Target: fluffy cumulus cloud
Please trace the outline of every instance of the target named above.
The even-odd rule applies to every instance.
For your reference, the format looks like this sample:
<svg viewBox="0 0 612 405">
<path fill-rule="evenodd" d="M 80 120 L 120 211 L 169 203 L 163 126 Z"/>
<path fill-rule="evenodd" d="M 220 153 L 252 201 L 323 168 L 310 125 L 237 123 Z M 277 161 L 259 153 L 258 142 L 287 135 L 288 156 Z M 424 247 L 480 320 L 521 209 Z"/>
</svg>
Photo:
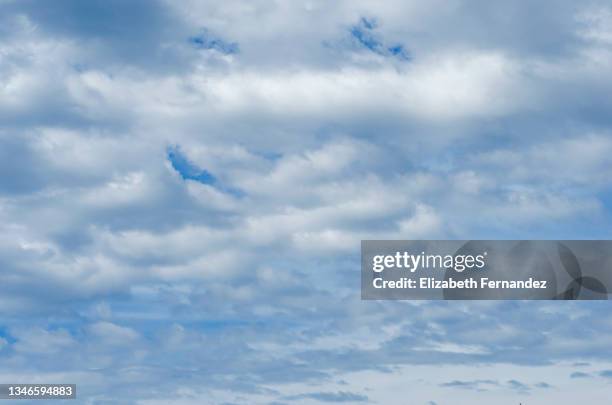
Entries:
<svg viewBox="0 0 612 405">
<path fill-rule="evenodd" d="M 457 303 L 361 302 L 359 295 L 359 241 L 363 239 L 610 238 L 612 203 L 612 93 L 611 2 L 603 1 L 488 2 L 484 1 L 232 1 L 59 1 L 50 6 L 37 1 L 0 1 L 0 357 L 2 382 L 77 382 L 80 404 L 316 404 L 320 403 L 451 404 L 517 402 L 570 404 L 582 398 L 604 404 L 612 365 L 612 320 L 606 305 L 596 303 Z"/>
</svg>

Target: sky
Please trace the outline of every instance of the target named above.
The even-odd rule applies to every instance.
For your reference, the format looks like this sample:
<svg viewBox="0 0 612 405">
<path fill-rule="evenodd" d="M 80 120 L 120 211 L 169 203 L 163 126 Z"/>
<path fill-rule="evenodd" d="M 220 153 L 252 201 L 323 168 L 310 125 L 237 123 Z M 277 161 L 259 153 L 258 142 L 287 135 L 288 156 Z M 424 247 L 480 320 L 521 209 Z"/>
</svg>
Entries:
<svg viewBox="0 0 612 405">
<path fill-rule="evenodd" d="M 607 403 L 612 392 L 612 316 L 608 302 L 507 302 L 364 301 L 360 299 L 359 247 L 361 239 L 608 239 L 612 238 L 612 1 L 604 1 L 341 1 L 142 1 L 60 0 L 53 2 L 0 0 L 0 383 L 77 383 L 78 404 L 348 404 L 435 405 Z"/>
</svg>

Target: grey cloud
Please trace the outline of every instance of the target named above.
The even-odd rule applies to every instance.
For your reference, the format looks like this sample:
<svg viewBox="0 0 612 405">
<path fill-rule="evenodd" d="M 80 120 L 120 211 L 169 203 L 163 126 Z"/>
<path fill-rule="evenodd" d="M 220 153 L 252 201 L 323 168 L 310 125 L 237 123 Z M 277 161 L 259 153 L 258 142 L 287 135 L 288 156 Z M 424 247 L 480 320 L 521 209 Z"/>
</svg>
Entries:
<svg viewBox="0 0 612 405">
<path fill-rule="evenodd" d="M 304 399 L 312 399 L 323 402 L 341 403 L 348 402 L 352 403 L 365 402 L 369 402 L 368 397 L 364 395 L 343 391 L 337 392 L 320 392 L 301 394 L 285 398 L 288 400 L 294 401 Z"/>
<path fill-rule="evenodd" d="M 606 370 L 599 372 L 599 376 L 606 378 L 612 378 L 612 370 Z"/>
<path fill-rule="evenodd" d="M 458 388 L 472 390 L 481 391 L 485 391 L 494 387 L 499 386 L 499 382 L 494 380 L 477 380 L 469 381 L 456 380 L 444 383 L 439 386 L 447 388 Z"/>
<path fill-rule="evenodd" d="M 574 379 L 591 378 L 591 376 L 589 373 L 579 372 L 573 372 L 570 376 L 570 378 Z"/>
<path fill-rule="evenodd" d="M 18 13 L 29 18 L 41 35 L 62 40 L 79 40 L 82 50 L 78 59 L 72 62 L 87 67 L 99 67 L 108 63 L 133 64 L 140 66 L 151 72 L 178 66 L 188 61 L 188 55 L 175 48 L 167 48 L 168 44 L 176 43 L 188 37 L 188 29 L 163 1 L 142 1 L 138 0 L 105 2 L 101 1 L 82 2 L 73 0 L 61 0 L 52 7 L 42 6 L 39 1 L 11 2 L 2 4 L 3 14 L 10 16 Z"/>
<path fill-rule="evenodd" d="M 484 391 L 504 389 L 508 389 L 524 394 L 532 390 L 533 388 L 546 389 L 553 388 L 549 383 L 541 382 L 534 384 L 527 384 L 515 379 L 511 379 L 503 383 L 496 380 L 455 380 L 440 384 L 441 387 L 448 388 L 457 388 L 478 391 Z"/>
<path fill-rule="evenodd" d="M 521 392 L 525 392 L 530 390 L 529 386 L 519 381 L 515 380 L 510 380 L 506 382 L 508 383 L 507 384 L 510 389 L 515 390 Z"/>
</svg>

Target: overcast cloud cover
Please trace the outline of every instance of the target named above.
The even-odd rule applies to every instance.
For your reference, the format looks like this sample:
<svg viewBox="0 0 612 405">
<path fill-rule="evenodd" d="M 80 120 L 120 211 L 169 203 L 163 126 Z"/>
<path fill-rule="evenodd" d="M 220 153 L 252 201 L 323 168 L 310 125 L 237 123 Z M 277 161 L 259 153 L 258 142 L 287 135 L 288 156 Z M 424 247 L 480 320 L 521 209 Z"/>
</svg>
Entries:
<svg viewBox="0 0 612 405">
<path fill-rule="evenodd" d="M 274 1 L 0 1 L 0 382 L 76 382 L 82 404 L 293 404 L 358 403 L 437 405 L 607 403 L 612 392 L 612 317 L 608 302 L 530 302 L 360 302 L 359 240 L 366 238 L 397 239 L 440 238 L 471 239 L 607 239 L 612 237 L 612 1 L 604 1 Z"/>
</svg>

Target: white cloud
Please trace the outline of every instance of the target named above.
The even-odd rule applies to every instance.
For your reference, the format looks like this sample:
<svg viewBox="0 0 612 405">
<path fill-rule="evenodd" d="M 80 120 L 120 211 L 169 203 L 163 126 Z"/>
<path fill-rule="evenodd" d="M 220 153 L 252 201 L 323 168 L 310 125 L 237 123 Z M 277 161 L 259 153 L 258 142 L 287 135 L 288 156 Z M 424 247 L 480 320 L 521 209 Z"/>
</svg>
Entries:
<svg viewBox="0 0 612 405">
<path fill-rule="evenodd" d="M 120 326 L 110 322 L 105 321 L 101 321 L 91 325 L 89 328 L 91 334 L 94 338 L 101 339 L 105 344 L 122 345 L 130 344 L 131 343 L 139 338 L 139 334 L 131 328 Z"/>
<path fill-rule="evenodd" d="M 60 329 L 55 331 L 50 331 L 40 328 L 31 328 L 27 329 L 13 330 L 13 334 L 17 340 L 12 346 L 16 352 L 29 355 L 36 354 L 49 354 L 59 352 L 70 348 L 77 345 L 76 340 L 65 330 Z"/>
<path fill-rule="evenodd" d="M 411 380 L 415 401 L 445 403 L 442 397 L 431 398 L 446 374 L 481 379 L 492 373 L 505 380 L 525 372 L 532 387 L 543 369 L 515 365 L 612 357 L 605 343 L 611 334 L 608 310 L 595 304 L 546 313 L 531 304 L 444 304 L 358 301 L 358 256 L 360 239 L 516 237 L 537 238 L 607 236 L 612 146 L 609 134 L 609 72 L 612 64 L 607 27 L 609 11 L 589 8 L 577 17 L 575 1 L 533 5 L 453 2 L 309 2 L 166 2 L 161 11 L 174 23 L 147 17 L 154 1 L 142 7 L 126 35 L 115 37 L 105 16 L 93 27 L 67 23 L 90 20 L 59 7 L 64 25 L 15 1 L 0 17 L 0 310 L 8 325 L 0 337 L 1 357 L 23 381 L 78 378 L 91 402 L 113 401 L 125 393 L 126 403 L 146 402 L 152 386 L 182 395 L 180 401 L 200 401 L 201 389 L 215 401 L 265 403 L 308 392 L 358 392 L 369 383 L 371 400 L 391 404 Z M 351 44 L 349 29 L 363 17 L 375 19 L 383 42 L 404 45 L 414 59 L 402 63 Z M 176 145 L 196 168 L 210 172 L 217 181 L 211 185 L 183 179 L 167 158 L 167 148 Z M 239 52 L 231 56 L 190 46 L 189 37 L 205 30 L 227 42 L 238 42 Z M 543 392 L 541 400 L 563 403 L 568 367 L 551 379 L 561 389 Z M 457 392 L 457 403 L 496 402 L 499 392 L 484 398 Z M 333 375 L 341 375 L 350 387 L 338 387 Z M 403 367 L 419 367 L 420 381 Z M 112 386 L 115 396 L 101 394 Z"/>
</svg>

